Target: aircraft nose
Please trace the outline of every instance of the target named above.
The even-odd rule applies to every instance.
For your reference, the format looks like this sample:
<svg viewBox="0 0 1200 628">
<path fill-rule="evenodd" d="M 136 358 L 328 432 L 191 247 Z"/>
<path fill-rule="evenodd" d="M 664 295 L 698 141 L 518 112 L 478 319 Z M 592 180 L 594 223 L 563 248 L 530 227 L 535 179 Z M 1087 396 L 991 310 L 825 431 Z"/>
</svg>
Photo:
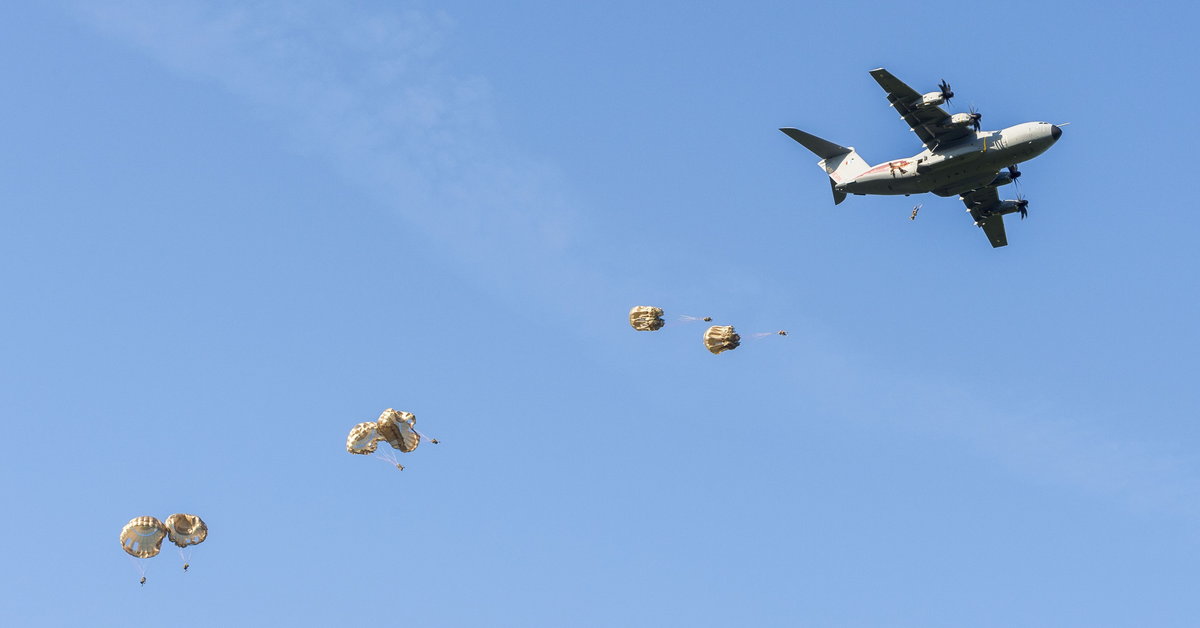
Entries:
<svg viewBox="0 0 1200 628">
<path fill-rule="evenodd" d="M 1056 125 L 1052 125 L 1052 129 L 1051 132 L 1053 140 L 1057 141 L 1060 137 L 1062 135 L 1062 131 L 1060 127 Z"/>
</svg>

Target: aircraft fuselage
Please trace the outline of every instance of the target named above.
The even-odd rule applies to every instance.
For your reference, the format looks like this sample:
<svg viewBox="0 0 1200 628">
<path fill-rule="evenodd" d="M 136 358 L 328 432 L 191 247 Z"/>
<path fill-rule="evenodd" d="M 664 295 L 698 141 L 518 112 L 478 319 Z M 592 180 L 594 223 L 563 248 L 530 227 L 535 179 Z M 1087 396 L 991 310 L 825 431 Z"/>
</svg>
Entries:
<svg viewBox="0 0 1200 628">
<path fill-rule="evenodd" d="M 902 195 L 930 193 L 945 197 L 963 193 L 988 185 L 1002 185 L 1011 182 L 1008 173 L 999 172 L 1008 166 L 1028 161 L 1044 152 L 1058 140 L 1061 130 L 1054 125 L 1044 122 L 1027 122 L 996 131 L 980 131 L 951 145 L 923 151 L 910 158 L 893 160 L 873 167 L 850 181 L 836 185 L 835 190 L 858 195 Z"/>
</svg>

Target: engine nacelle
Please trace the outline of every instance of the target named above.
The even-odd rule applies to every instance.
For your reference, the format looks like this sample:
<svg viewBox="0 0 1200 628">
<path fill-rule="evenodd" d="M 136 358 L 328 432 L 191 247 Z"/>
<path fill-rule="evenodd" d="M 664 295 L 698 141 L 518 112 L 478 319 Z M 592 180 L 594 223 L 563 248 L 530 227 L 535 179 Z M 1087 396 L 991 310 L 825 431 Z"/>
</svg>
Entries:
<svg viewBox="0 0 1200 628">
<path fill-rule="evenodd" d="M 1000 203 L 997 209 L 993 210 L 993 213 L 1001 215 L 1005 215 L 1019 212 L 1028 205 L 1028 201 L 1023 201 L 1005 200 Z"/>
<path fill-rule="evenodd" d="M 1012 183 L 1014 179 L 1009 171 L 1001 171 L 989 185 L 994 187 Z"/>
<path fill-rule="evenodd" d="M 949 116 L 943 123 L 943 126 L 948 127 L 965 127 L 973 125 L 974 117 L 970 113 L 958 113 Z"/>
<path fill-rule="evenodd" d="M 913 103 L 914 106 L 919 107 L 924 107 L 937 106 L 945 103 L 946 99 L 945 94 L 939 91 L 924 94 L 921 98 Z"/>
</svg>

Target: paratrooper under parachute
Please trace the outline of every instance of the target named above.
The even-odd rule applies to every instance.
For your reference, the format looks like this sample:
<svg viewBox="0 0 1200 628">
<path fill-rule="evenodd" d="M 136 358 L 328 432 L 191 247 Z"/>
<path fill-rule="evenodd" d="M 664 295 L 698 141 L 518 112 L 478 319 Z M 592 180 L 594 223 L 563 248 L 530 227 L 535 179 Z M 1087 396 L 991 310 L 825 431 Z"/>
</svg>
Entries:
<svg viewBox="0 0 1200 628">
<path fill-rule="evenodd" d="M 368 455 L 376 452 L 379 440 L 388 443 L 393 449 L 402 453 L 410 453 L 418 447 L 423 435 L 415 429 L 415 414 L 388 408 L 382 413 L 377 421 L 360 423 L 352 428 L 348 435 L 346 449 L 350 454 Z M 396 458 L 394 454 L 389 453 L 382 458 L 401 470 L 405 468 Z M 430 442 L 437 445 L 439 440 L 430 438 Z"/>
<path fill-rule="evenodd" d="M 184 572 L 189 568 L 188 559 L 184 557 L 182 548 L 203 542 L 207 538 L 208 528 L 199 516 L 189 514 L 177 513 L 167 518 L 165 523 L 152 516 L 135 517 L 122 528 L 119 539 L 123 550 L 135 559 L 148 559 L 160 554 L 162 541 L 166 538 L 179 547 L 181 556 L 184 560 Z M 144 564 L 134 561 L 141 575 L 140 584 L 144 586 L 146 581 Z"/>
<path fill-rule="evenodd" d="M 189 555 L 185 555 L 184 548 L 202 543 L 206 540 L 208 532 L 207 524 L 198 516 L 190 514 L 176 513 L 168 517 L 164 523 L 170 541 L 179 548 L 180 556 L 183 561 L 183 569 L 186 573 L 191 565 Z"/>
</svg>

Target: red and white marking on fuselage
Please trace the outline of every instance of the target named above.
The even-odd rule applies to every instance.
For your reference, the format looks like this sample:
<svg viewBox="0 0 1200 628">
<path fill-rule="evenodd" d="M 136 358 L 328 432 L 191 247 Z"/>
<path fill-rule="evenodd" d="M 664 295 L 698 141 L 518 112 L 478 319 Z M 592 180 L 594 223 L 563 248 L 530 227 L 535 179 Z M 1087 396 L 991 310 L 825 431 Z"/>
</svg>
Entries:
<svg viewBox="0 0 1200 628">
<path fill-rule="evenodd" d="M 891 171 L 901 170 L 903 173 L 903 168 L 907 167 L 911 162 L 907 160 L 895 160 L 874 167 L 859 175 L 859 178 L 876 173 L 881 173 L 886 170 Z"/>
</svg>

